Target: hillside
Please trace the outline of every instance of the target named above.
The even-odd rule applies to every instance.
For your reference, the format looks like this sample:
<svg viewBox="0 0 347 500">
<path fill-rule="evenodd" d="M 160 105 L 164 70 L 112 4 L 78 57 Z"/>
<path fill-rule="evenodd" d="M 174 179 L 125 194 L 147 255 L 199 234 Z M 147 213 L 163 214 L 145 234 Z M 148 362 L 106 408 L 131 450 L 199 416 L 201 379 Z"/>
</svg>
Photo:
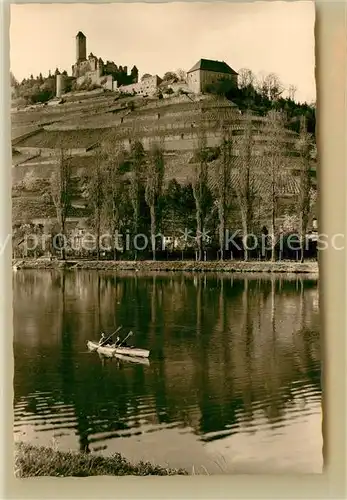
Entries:
<svg viewBox="0 0 347 500">
<path fill-rule="evenodd" d="M 23 109 L 12 109 L 13 184 L 13 222 L 17 225 L 27 222 L 42 222 L 45 218 L 55 218 L 55 210 L 49 195 L 49 179 L 57 164 L 57 156 L 62 148 L 69 151 L 76 187 L 69 216 L 71 221 L 88 216 L 85 200 L 81 197 L 78 181 L 93 166 L 96 147 L 106 142 L 121 143 L 129 150 L 132 140 L 140 140 L 146 150 L 154 142 L 160 143 L 164 153 L 165 166 L 164 185 L 174 180 L 183 185 L 192 183 L 194 171 L 194 154 L 202 124 L 205 131 L 207 147 L 216 152 L 221 142 L 221 124 L 232 115 L 241 130 L 244 126 L 244 116 L 233 102 L 223 97 L 211 95 L 198 96 L 190 94 L 172 95 L 162 99 L 133 96 L 121 96 L 116 93 L 96 90 L 89 92 L 67 93 L 61 101 L 53 99 L 46 105 L 33 105 Z M 254 144 L 259 154 L 268 140 L 265 127 L 260 134 L 259 129 L 267 120 L 261 116 L 254 116 Z M 283 181 L 282 195 L 285 204 L 298 192 L 295 177 L 287 177 Z M 215 167 L 217 162 L 212 158 L 208 170 L 208 182 L 212 190 L 216 187 L 218 171 Z M 288 130 L 288 141 L 293 144 L 297 134 L 293 131 Z M 265 180 L 264 173 L 260 171 L 257 181 L 258 189 Z M 295 168 L 295 158 L 291 167 Z"/>
</svg>

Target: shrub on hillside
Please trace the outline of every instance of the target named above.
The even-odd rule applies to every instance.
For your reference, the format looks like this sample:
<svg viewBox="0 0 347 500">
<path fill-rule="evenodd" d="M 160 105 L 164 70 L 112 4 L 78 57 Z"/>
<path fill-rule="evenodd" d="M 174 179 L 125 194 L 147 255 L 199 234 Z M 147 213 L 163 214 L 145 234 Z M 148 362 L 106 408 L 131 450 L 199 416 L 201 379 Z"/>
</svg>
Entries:
<svg viewBox="0 0 347 500">
<path fill-rule="evenodd" d="M 55 88 L 56 86 L 54 77 L 49 77 L 44 80 L 41 74 L 41 77 L 25 79 L 19 84 L 15 87 L 13 95 L 13 99 L 19 99 L 27 105 L 30 104 L 42 103 L 46 102 L 55 96 Z"/>
</svg>

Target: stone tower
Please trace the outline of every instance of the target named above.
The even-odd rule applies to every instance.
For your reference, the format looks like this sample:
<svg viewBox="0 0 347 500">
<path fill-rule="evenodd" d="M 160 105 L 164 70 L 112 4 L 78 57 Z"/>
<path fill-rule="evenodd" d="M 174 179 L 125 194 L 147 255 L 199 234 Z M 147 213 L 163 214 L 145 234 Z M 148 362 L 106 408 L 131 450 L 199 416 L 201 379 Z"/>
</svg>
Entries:
<svg viewBox="0 0 347 500">
<path fill-rule="evenodd" d="M 60 74 L 56 74 L 56 96 L 57 98 L 61 98 L 62 94 L 64 91 L 64 87 L 65 79 L 64 75 Z"/>
<path fill-rule="evenodd" d="M 100 57 L 97 62 L 97 68 L 99 77 L 101 77 L 103 75 L 104 71 L 104 63 L 102 59 Z"/>
<path fill-rule="evenodd" d="M 76 62 L 85 61 L 86 59 L 86 38 L 84 34 L 83 34 L 80 30 L 76 36 Z"/>
<path fill-rule="evenodd" d="M 131 70 L 132 83 L 138 83 L 138 70 L 136 66 L 134 66 Z"/>
</svg>

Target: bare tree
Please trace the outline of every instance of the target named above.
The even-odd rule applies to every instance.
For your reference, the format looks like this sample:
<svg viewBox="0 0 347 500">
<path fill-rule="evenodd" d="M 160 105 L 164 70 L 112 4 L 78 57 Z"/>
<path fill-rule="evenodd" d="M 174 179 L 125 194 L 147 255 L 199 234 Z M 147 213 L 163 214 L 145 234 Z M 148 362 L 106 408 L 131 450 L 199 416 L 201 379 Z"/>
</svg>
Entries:
<svg viewBox="0 0 347 500">
<path fill-rule="evenodd" d="M 240 89 L 246 88 L 250 86 L 254 86 L 256 82 L 256 78 L 254 74 L 250 69 L 246 68 L 241 68 L 238 73 L 238 85 Z"/>
<path fill-rule="evenodd" d="M 265 79 L 266 84 L 268 89 L 268 96 L 270 100 L 275 100 L 279 98 L 282 94 L 284 90 L 284 87 L 278 76 L 274 73 L 270 73 Z"/>
<path fill-rule="evenodd" d="M 148 73 L 146 73 L 142 75 L 141 80 L 142 81 L 146 79 L 151 77 L 152 75 Z"/>
<path fill-rule="evenodd" d="M 224 261 L 226 220 L 230 205 L 231 194 L 232 190 L 231 174 L 233 163 L 233 127 L 234 129 L 233 113 L 228 113 L 221 123 L 221 134 L 222 138 L 220 148 L 221 154 L 216 164 L 216 185 L 214 191 L 215 201 L 218 210 L 219 226 L 219 237 L 220 259 Z"/>
<path fill-rule="evenodd" d="M 136 235 L 138 231 L 140 202 L 142 180 L 143 168 L 145 160 L 145 152 L 142 143 L 138 140 L 131 143 L 130 157 L 130 161 L 132 165 L 132 170 L 130 178 L 130 187 L 129 192 L 130 196 L 130 200 L 133 210 L 133 224 L 134 234 Z M 137 261 L 137 249 L 135 249 L 134 256 Z"/>
<path fill-rule="evenodd" d="M 159 196 L 161 195 L 164 175 L 164 163 L 163 150 L 158 146 L 160 145 L 153 143 L 149 152 L 149 161 L 146 170 L 145 199 L 150 209 L 151 227 L 151 240 L 153 261 L 156 259 L 156 241 L 157 215 L 157 205 Z"/>
<path fill-rule="evenodd" d="M 181 68 L 180 68 L 176 70 L 176 74 L 180 82 L 186 82 L 187 78 L 187 72 Z"/>
<path fill-rule="evenodd" d="M 299 156 L 300 170 L 299 181 L 298 204 L 298 208 L 300 239 L 300 258 L 301 262 L 304 262 L 304 253 L 307 229 L 311 205 L 312 181 L 312 168 L 316 153 L 315 141 L 313 135 L 307 132 L 307 126 L 305 117 L 301 117 L 301 128 L 299 137 L 296 146 Z"/>
<path fill-rule="evenodd" d="M 127 204 L 125 184 L 121 170 L 126 160 L 126 153 L 121 143 L 106 147 L 105 178 L 104 194 L 105 200 L 104 206 L 105 216 L 108 223 L 112 237 L 116 239 L 116 231 L 119 230 L 122 223 L 122 217 L 124 214 L 124 208 Z M 116 261 L 117 255 L 118 241 L 113 240 L 113 257 Z"/>
<path fill-rule="evenodd" d="M 176 73 L 172 71 L 169 71 L 165 73 L 163 77 L 163 81 L 165 81 L 177 78 L 177 77 Z"/>
<path fill-rule="evenodd" d="M 105 153 L 99 146 L 95 152 L 93 169 L 91 168 L 85 188 L 85 194 L 92 210 L 92 215 L 93 225 L 96 231 L 96 243 L 97 261 L 100 257 L 100 240 L 101 230 L 102 212 L 104 205 L 104 187 L 105 175 L 103 170 L 105 162 Z"/>
<path fill-rule="evenodd" d="M 297 87 L 295 85 L 291 84 L 288 88 L 288 98 L 293 101 L 295 100 L 295 96 L 297 91 Z"/>
<path fill-rule="evenodd" d="M 64 261 L 66 257 L 66 250 L 65 246 L 66 238 L 66 222 L 69 209 L 71 205 L 72 195 L 72 176 L 71 159 L 63 149 L 61 149 L 57 169 L 52 173 L 50 181 L 50 192 L 55 208 L 60 231 L 63 241 L 61 248 L 61 256 Z"/>
<path fill-rule="evenodd" d="M 196 221 L 197 225 L 196 232 L 196 238 L 198 250 L 198 260 L 203 260 L 204 226 L 205 213 L 204 206 L 206 200 L 207 190 L 207 162 L 206 139 L 204 131 L 201 128 L 198 133 L 198 143 L 195 152 L 195 157 L 194 174 L 192 186 L 196 209 Z"/>
<path fill-rule="evenodd" d="M 255 160 L 253 154 L 254 145 L 252 115 L 248 112 L 244 117 L 244 122 L 241 130 L 241 134 L 237 136 L 235 141 L 237 145 L 239 153 L 235 163 L 236 168 L 233 186 L 241 216 L 244 248 L 244 259 L 246 262 L 249 258 L 248 245 L 248 237 L 252 228 L 253 217 L 254 213 L 254 206 L 257 194 L 255 182 Z"/>
<path fill-rule="evenodd" d="M 278 215 L 280 195 L 282 194 L 282 188 L 286 183 L 290 174 L 286 169 L 286 156 L 288 151 L 287 136 L 287 132 L 285 128 L 286 119 L 283 112 L 270 111 L 267 115 L 267 119 L 263 128 L 264 139 L 266 143 L 264 148 L 263 165 L 263 172 L 265 175 L 264 182 L 266 186 L 266 191 L 264 194 L 264 203 L 268 206 L 270 214 L 271 260 L 275 261 L 276 256 L 277 230 L 276 220 Z"/>
<path fill-rule="evenodd" d="M 255 84 L 255 87 L 258 93 L 259 92 L 264 98 L 268 98 L 268 90 L 266 82 L 266 75 L 262 73 L 257 77 Z"/>
<path fill-rule="evenodd" d="M 231 190 L 231 169 L 232 163 L 231 159 L 232 153 L 232 145 L 231 141 L 227 139 L 223 139 L 223 142 L 221 148 L 222 155 L 217 167 L 217 177 L 216 200 L 218 210 L 219 226 L 219 237 L 220 259 L 224 261 L 225 241 L 226 220 L 230 197 L 229 197 Z"/>
<path fill-rule="evenodd" d="M 272 101 L 278 99 L 282 94 L 284 90 L 284 87 L 278 76 L 274 72 L 266 75 L 261 75 L 257 83 L 257 89 L 262 95 L 264 97 Z"/>
</svg>

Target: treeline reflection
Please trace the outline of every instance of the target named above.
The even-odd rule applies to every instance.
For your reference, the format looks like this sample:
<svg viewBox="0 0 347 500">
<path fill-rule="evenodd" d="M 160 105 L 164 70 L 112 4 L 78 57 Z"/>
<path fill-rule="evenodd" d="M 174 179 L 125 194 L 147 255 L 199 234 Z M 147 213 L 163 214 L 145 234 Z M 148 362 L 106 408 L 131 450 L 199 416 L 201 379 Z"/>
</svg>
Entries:
<svg viewBox="0 0 347 500">
<path fill-rule="evenodd" d="M 170 427 L 180 427 L 194 433 L 204 441 L 214 440 L 236 432 L 253 432 L 258 425 L 277 426 L 283 425 L 298 412 L 304 412 L 308 400 L 320 401 L 320 343 L 317 281 L 313 278 L 222 275 L 161 274 L 151 275 L 86 272 L 20 271 L 14 275 L 14 350 L 15 360 L 14 397 L 16 430 L 25 425 L 34 426 L 36 432 L 51 431 L 52 436 L 72 429 L 78 434 L 81 450 L 89 451 L 99 445 L 106 446 L 109 439 L 130 436 L 143 432 L 153 432 Z M 127 364 L 114 360 L 101 360 L 96 353 L 86 353 L 86 340 L 97 338 L 100 331 L 112 332 L 122 324 L 124 333 L 133 329 L 135 345 L 151 349 L 150 366 Z"/>
</svg>

